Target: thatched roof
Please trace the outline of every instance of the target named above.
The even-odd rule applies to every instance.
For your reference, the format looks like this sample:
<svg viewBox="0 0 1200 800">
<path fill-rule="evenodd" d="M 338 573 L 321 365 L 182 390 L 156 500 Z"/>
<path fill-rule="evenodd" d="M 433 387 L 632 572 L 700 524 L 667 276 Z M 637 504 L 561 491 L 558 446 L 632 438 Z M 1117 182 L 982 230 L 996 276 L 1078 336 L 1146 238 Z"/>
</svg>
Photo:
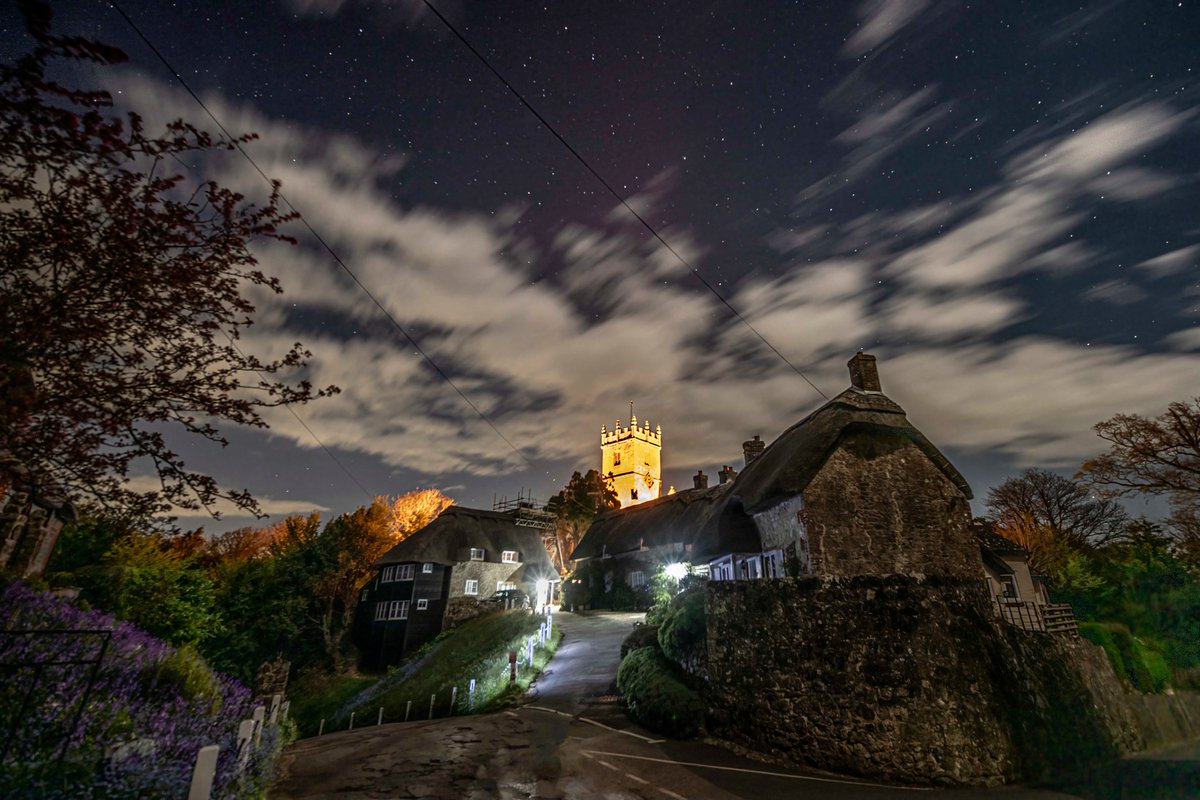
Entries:
<svg viewBox="0 0 1200 800">
<path fill-rule="evenodd" d="M 749 512 L 756 513 L 804 490 L 846 434 L 860 432 L 903 436 L 920 448 L 941 471 L 970 499 L 972 494 L 969 484 L 938 449 L 908 421 L 903 409 L 883 394 L 849 388 L 783 433 L 738 475 L 734 483 L 734 494 L 740 497 Z"/>
<path fill-rule="evenodd" d="M 542 568 L 548 574 L 555 572 L 542 541 L 542 530 L 517 525 L 517 519 L 513 514 L 475 509 L 454 505 L 447 508 L 434 520 L 386 552 L 375 564 L 376 568 L 391 564 L 417 562 L 427 562 L 449 565 L 469 561 L 469 548 L 483 548 L 486 562 L 500 562 L 503 550 L 518 551 L 520 561 L 528 568 Z"/>
<path fill-rule="evenodd" d="M 988 524 L 973 524 L 973 532 L 981 546 L 998 555 L 1015 555 L 1026 556 L 1030 554 L 1028 549 L 993 530 Z"/>
<path fill-rule="evenodd" d="M 742 510 L 740 501 L 731 494 L 734 484 L 728 483 L 711 488 L 686 490 L 627 508 L 608 512 L 595 520 L 571 555 L 574 560 L 638 551 L 643 547 L 678 546 L 681 556 L 690 552 L 692 557 L 712 552 L 753 551 L 759 548 L 758 537 L 752 521 Z"/>
</svg>

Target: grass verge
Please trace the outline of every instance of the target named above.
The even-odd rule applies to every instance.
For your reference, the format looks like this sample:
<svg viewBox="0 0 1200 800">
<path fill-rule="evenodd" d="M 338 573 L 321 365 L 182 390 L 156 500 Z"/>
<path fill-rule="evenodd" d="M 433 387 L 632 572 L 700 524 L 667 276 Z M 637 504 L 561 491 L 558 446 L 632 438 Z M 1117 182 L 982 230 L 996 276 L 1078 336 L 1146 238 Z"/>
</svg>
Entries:
<svg viewBox="0 0 1200 800">
<path fill-rule="evenodd" d="M 529 637 L 536 637 L 543 618 L 523 611 L 509 611 L 471 620 L 456 629 L 411 674 L 395 673 L 379 680 L 383 683 L 367 702 L 353 709 L 359 720 L 372 725 L 378 718 L 379 708 L 384 708 L 384 722 L 403 722 L 407 712 L 409 720 L 491 711 L 516 701 L 551 658 L 561 639 L 561 632 L 556 628 L 544 647 L 534 647 L 533 663 L 526 663 Z M 509 686 L 509 651 L 518 652 L 518 676 L 515 688 Z M 473 697 L 469 689 L 471 680 L 476 681 Z"/>
</svg>

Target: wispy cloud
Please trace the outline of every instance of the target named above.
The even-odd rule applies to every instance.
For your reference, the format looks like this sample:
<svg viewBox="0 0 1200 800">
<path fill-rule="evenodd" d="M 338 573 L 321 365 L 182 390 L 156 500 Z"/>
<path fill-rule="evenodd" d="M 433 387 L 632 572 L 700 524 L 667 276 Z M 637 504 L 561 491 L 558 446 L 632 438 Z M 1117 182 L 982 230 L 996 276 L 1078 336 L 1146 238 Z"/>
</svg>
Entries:
<svg viewBox="0 0 1200 800">
<path fill-rule="evenodd" d="M 866 0 L 858 6 L 859 25 L 847 39 L 842 49 L 843 57 L 856 58 L 880 46 L 897 35 L 917 18 L 929 5 L 928 0 Z"/>
</svg>

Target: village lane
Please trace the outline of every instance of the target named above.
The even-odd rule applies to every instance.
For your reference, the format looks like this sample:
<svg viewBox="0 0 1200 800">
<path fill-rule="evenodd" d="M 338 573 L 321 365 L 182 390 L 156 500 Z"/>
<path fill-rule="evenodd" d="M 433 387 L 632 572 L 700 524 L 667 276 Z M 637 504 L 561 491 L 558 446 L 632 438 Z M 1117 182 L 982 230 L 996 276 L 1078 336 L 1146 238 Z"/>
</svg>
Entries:
<svg viewBox="0 0 1200 800">
<path fill-rule="evenodd" d="M 558 614 L 554 621 L 564 631 L 564 641 L 546 673 L 535 684 L 528 704 L 503 713 L 378 726 L 303 740 L 288 748 L 283 765 L 285 775 L 268 795 L 274 800 L 322 800 L 326 798 L 468 798 L 472 800 L 552 798 L 587 800 L 791 800 L 800 796 L 814 800 L 892 800 L 934 795 L 940 800 L 995 797 L 1005 800 L 1048 800 L 1071 795 L 1019 787 L 990 790 L 931 791 L 873 784 L 844 777 L 765 764 L 702 742 L 682 742 L 660 738 L 630 722 L 610 695 L 621 644 L 640 614 Z"/>
</svg>

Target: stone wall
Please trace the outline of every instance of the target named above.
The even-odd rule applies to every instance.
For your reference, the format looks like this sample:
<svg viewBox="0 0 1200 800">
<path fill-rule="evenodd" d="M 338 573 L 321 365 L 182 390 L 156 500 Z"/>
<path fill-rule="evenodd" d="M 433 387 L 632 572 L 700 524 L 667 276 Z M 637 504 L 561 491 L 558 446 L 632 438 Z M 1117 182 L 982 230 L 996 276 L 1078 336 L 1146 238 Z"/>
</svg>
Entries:
<svg viewBox="0 0 1200 800">
<path fill-rule="evenodd" d="M 900 433 L 861 431 L 847 435 L 804 490 L 804 521 L 809 543 L 812 575 L 943 574 L 982 578 L 978 544 L 970 530 L 971 515 L 968 499 L 909 438 Z"/>
<path fill-rule="evenodd" d="M 705 685 L 711 733 L 781 762 L 807 765 L 887 781 L 923 784 L 990 784 L 1070 770 L 1140 748 L 1143 743 L 1121 698 L 1121 689 L 1102 651 L 1086 641 L 1025 632 L 1000 624 L 991 613 L 982 578 L 889 576 L 711 582 L 706 590 L 709 679 Z"/>
</svg>

